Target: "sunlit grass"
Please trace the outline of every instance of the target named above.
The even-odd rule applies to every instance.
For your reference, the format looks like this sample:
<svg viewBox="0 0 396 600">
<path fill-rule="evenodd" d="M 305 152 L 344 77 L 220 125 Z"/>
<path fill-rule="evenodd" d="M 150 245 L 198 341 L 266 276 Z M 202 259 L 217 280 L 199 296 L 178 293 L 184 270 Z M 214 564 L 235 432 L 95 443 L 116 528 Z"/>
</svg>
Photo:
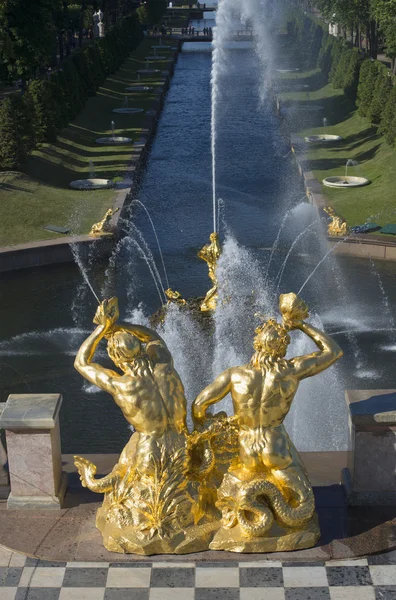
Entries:
<svg viewBox="0 0 396 600">
<path fill-rule="evenodd" d="M 156 44 L 155 39 L 145 39 L 116 73 L 110 75 L 94 97 L 89 98 L 81 114 L 60 133 L 56 144 L 44 144 L 31 155 L 22 173 L 0 174 L 0 194 L 2 210 L 2 221 L 0 229 L 0 246 L 54 238 L 58 234 L 51 234 L 42 228 L 49 224 L 67 227 L 75 233 L 87 233 L 93 223 L 98 221 L 112 204 L 115 194 L 114 190 L 104 190 L 92 192 L 71 190 L 68 186 L 72 180 L 89 177 L 91 160 L 94 165 L 95 177 L 116 180 L 122 179 L 135 151 L 132 144 L 120 146 L 103 146 L 95 143 L 96 138 L 111 135 L 111 121 L 115 122 L 115 135 L 132 138 L 132 142 L 139 141 L 147 118 L 145 112 L 128 115 L 112 113 L 112 109 L 122 107 L 126 96 L 130 107 L 150 109 L 159 98 L 158 94 L 164 80 L 160 73 L 150 76 L 141 75 L 140 82 L 137 81 L 137 69 L 145 68 L 145 57 L 152 54 L 151 46 Z M 154 86 L 154 90 L 150 92 L 126 92 L 125 87 L 134 84 Z M 169 63 L 167 59 L 159 61 L 150 61 L 150 68 L 166 70 Z M 166 52 L 170 59 L 173 54 Z"/>
<path fill-rule="evenodd" d="M 334 90 L 331 84 L 321 81 L 317 71 L 308 71 L 295 74 L 287 79 L 288 92 L 281 92 L 281 98 L 296 107 L 302 103 L 307 105 L 319 102 L 324 107 L 322 111 L 315 115 L 311 113 L 293 112 L 286 118 L 294 134 L 302 138 L 309 135 L 324 133 L 342 136 L 343 140 L 334 144 L 307 144 L 305 148 L 305 168 L 313 171 L 314 177 L 320 181 L 329 176 L 345 174 L 345 164 L 350 159 L 358 162 L 357 166 L 348 167 L 348 174 L 369 178 L 372 183 L 365 187 L 350 189 L 335 189 L 323 187 L 322 190 L 330 205 L 345 218 L 350 226 L 361 224 L 371 220 L 382 226 L 396 222 L 396 207 L 394 185 L 396 170 L 395 152 L 377 132 L 377 128 L 371 125 L 367 119 L 358 115 L 355 105 L 347 99 L 341 90 Z M 292 92 L 293 85 L 303 84 L 311 86 L 306 90 Z M 325 116 L 327 120 L 327 126 L 324 131 L 322 120 Z"/>
</svg>

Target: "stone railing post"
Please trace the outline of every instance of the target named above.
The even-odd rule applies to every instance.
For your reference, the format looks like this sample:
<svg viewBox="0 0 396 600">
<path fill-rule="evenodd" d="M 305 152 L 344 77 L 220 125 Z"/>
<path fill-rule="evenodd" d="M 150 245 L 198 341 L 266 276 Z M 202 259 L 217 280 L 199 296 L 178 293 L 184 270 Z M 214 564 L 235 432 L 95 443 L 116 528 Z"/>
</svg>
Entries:
<svg viewBox="0 0 396 600">
<path fill-rule="evenodd" d="M 0 428 L 6 429 L 6 436 L 11 492 L 8 498 L 7 507 L 11 509 L 60 509 L 67 486 L 67 476 L 62 471 L 62 465 L 59 422 L 59 412 L 63 397 L 59 394 L 11 394 L 8 399 L 0 419 Z"/>
<path fill-rule="evenodd" d="M 9 479 L 8 472 L 5 467 L 7 460 L 7 456 L 6 451 L 0 438 L 0 499 L 4 499 L 8 498 L 9 493 L 10 489 L 9 484 Z M 0 403 L 0 417 L 5 407 L 6 403 Z"/>
<path fill-rule="evenodd" d="M 348 500 L 351 505 L 392 505 L 396 503 L 396 390 L 347 390 L 346 399 L 349 410 L 349 421 L 352 444 L 352 449 L 348 466 L 343 472 L 343 481 L 347 492 Z"/>
</svg>

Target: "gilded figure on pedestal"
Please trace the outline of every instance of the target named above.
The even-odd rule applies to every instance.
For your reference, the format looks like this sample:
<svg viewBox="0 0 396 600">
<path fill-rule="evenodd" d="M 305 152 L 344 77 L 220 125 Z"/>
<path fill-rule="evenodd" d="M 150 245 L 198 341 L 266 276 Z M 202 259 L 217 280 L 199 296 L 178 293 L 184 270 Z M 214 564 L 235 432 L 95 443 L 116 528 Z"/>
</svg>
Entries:
<svg viewBox="0 0 396 600">
<path fill-rule="evenodd" d="M 266 552 L 310 547 L 315 544 L 320 534 L 315 509 L 313 492 L 303 464 L 283 425 L 300 381 L 323 371 L 342 356 L 342 351 L 330 337 L 305 321 L 308 316 L 307 305 L 294 294 L 280 295 L 281 324 L 272 318 L 256 329 L 253 356 L 248 364 L 228 369 L 198 395 L 192 408 L 195 430 L 190 434 L 186 424 L 186 399 L 183 385 L 165 341 L 154 331 L 144 326 L 118 323 L 118 303 L 116 297 L 101 303 L 94 318 L 97 328 L 80 347 L 74 366 L 87 380 L 110 393 L 135 431 L 110 474 L 100 479 L 95 479 L 96 467 L 83 457 L 74 457 L 83 484 L 93 491 L 105 494 L 103 505 L 98 511 L 96 521 L 108 550 L 143 554 L 196 552 L 207 548 L 240 552 Z M 317 351 L 304 356 L 285 359 L 291 330 L 301 330 L 317 345 Z M 107 340 L 107 351 L 118 371 L 105 368 L 92 360 L 102 339 Z M 234 415 L 229 417 L 224 413 L 209 415 L 207 409 L 229 394 L 233 397 Z"/>
</svg>

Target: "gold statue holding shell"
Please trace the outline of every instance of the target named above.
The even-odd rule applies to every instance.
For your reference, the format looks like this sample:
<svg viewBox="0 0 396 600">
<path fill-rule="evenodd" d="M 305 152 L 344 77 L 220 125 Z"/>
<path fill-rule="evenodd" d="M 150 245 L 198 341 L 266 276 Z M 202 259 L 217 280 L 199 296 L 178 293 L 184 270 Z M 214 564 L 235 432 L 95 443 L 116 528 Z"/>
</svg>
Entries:
<svg viewBox="0 0 396 600">
<path fill-rule="evenodd" d="M 184 554 L 209 549 L 242 552 L 265 552 L 306 548 L 315 544 L 320 535 L 312 489 L 304 467 L 283 425 L 300 381 L 323 371 L 343 355 L 341 349 L 329 336 L 307 323 L 308 309 L 305 303 L 294 294 L 280 295 L 281 324 L 272 319 L 257 328 L 252 359 L 247 365 L 228 369 L 198 395 L 192 407 L 195 430 L 190 434 L 186 424 L 187 405 L 183 386 L 165 342 L 155 331 L 143 326 L 118 323 L 118 303 L 116 297 L 101 303 L 95 315 L 96 329 L 81 346 L 75 361 L 75 368 L 88 380 L 111 394 L 127 420 L 136 430 L 110 474 L 95 480 L 96 467 L 84 458 L 74 457 L 83 484 L 93 491 L 105 494 L 104 503 L 97 513 L 96 524 L 102 533 L 105 547 L 111 551 L 143 554 L 166 553 Z M 285 358 L 291 330 L 301 330 L 316 344 L 318 351 L 290 359 Z M 235 414 L 231 417 L 208 414 L 206 410 L 229 393 L 232 398 Z M 108 354 L 120 372 L 107 369 L 92 361 L 101 339 L 107 340 Z"/>
</svg>

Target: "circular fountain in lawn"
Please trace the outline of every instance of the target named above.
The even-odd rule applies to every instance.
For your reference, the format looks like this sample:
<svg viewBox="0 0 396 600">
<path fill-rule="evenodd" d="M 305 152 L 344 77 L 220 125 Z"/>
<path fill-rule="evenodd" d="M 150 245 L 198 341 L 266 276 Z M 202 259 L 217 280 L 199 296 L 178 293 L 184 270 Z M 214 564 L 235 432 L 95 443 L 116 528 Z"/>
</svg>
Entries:
<svg viewBox="0 0 396 600">
<path fill-rule="evenodd" d="M 143 112 L 145 110 L 142 108 L 137 108 L 124 107 L 120 108 L 117 108 L 112 110 L 113 113 L 124 114 L 134 114 Z"/>
<path fill-rule="evenodd" d="M 153 90 L 154 88 L 153 86 L 133 85 L 126 88 L 126 91 L 131 92 L 148 92 Z"/>
<path fill-rule="evenodd" d="M 369 184 L 371 182 L 367 178 L 354 176 L 331 176 L 322 180 L 323 185 L 334 188 L 342 188 L 361 187 Z"/>
<path fill-rule="evenodd" d="M 342 136 L 327 134 L 323 134 L 319 135 L 311 135 L 304 138 L 305 141 L 309 143 L 316 143 L 321 142 L 328 143 L 335 142 L 343 140 Z"/>
<path fill-rule="evenodd" d="M 108 189 L 112 187 L 113 185 L 112 181 L 107 179 L 93 178 L 89 178 L 87 179 L 75 180 L 69 183 L 69 187 L 79 190 L 91 190 Z"/>
<path fill-rule="evenodd" d="M 96 139 L 96 143 L 102 145 L 121 145 L 131 143 L 132 139 L 128 137 L 118 136 L 110 136 L 108 137 L 104 137 L 98 138 Z"/>
<path fill-rule="evenodd" d="M 279 69 L 278 68 L 274 70 L 279 73 L 288 73 L 297 72 L 301 69 L 298 68 L 295 68 Z"/>
<path fill-rule="evenodd" d="M 298 104 L 295 108 L 295 110 L 305 112 L 316 112 L 324 110 L 324 106 L 323 105 L 315 104 L 310 104 L 312 105 L 302 106 L 298 106 Z"/>
</svg>

